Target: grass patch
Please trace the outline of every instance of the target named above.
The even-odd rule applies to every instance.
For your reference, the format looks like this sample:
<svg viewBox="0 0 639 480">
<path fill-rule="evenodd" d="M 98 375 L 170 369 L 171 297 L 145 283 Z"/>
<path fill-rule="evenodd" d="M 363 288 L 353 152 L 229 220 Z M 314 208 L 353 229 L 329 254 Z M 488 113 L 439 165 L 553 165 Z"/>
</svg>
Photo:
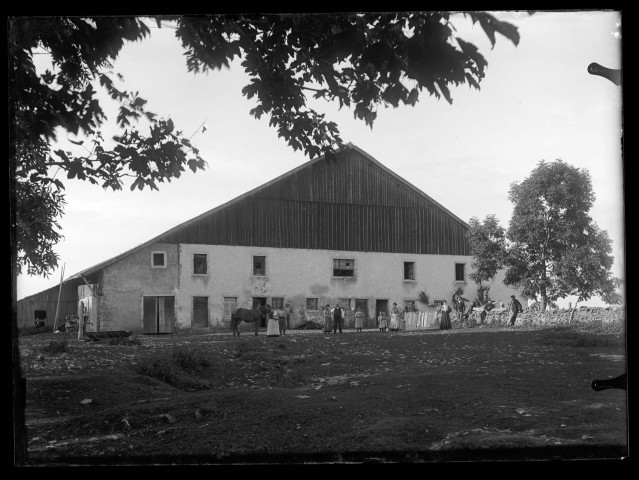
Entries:
<svg viewBox="0 0 639 480">
<path fill-rule="evenodd" d="M 64 339 L 62 340 L 50 340 L 48 344 L 43 347 L 42 346 L 42 350 L 47 353 L 54 354 L 59 354 L 68 352 L 68 340 Z"/>
<path fill-rule="evenodd" d="M 29 336 L 47 333 L 53 333 L 53 326 L 44 326 L 42 327 L 23 327 L 18 330 L 18 337 L 25 336 Z"/>
<path fill-rule="evenodd" d="M 550 329 L 544 330 L 539 337 L 539 343 L 546 345 L 553 345 L 575 347 L 594 347 L 617 346 L 623 345 L 623 335 L 618 324 L 617 326 L 606 324 L 588 324 L 586 325 L 562 326 L 556 326 Z"/>
<path fill-rule="evenodd" d="M 205 390 L 210 388 L 210 384 L 198 378 L 197 375 L 209 367 L 210 363 L 207 359 L 191 351 L 184 347 L 175 347 L 169 355 L 158 354 L 143 360 L 135 369 L 137 373 L 157 379 L 174 387 L 183 390 L 190 391 Z"/>
<path fill-rule="evenodd" d="M 119 337 L 109 338 L 107 342 L 108 345 L 117 346 L 136 346 L 141 345 L 141 340 L 137 337 Z"/>
</svg>

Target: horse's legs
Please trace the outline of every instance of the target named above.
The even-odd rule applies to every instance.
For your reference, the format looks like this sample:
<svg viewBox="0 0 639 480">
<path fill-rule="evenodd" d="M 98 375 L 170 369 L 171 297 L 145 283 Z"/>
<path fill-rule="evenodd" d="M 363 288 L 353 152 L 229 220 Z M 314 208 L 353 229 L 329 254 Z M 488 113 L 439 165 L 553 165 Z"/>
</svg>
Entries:
<svg viewBox="0 0 639 480">
<path fill-rule="evenodd" d="M 231 323 L 233 334 L 233 336 L 238 335 L 236 336 L 240 336 L 239 326 L 239 322 L 237 320 L 233 319 L 232 318 Z"/>
<path fill-rule="evenodd" d="M 258 334 L 258 326 L 259 320 L 255 320 L 255 336 L 259 335 Z"/>
</svg>

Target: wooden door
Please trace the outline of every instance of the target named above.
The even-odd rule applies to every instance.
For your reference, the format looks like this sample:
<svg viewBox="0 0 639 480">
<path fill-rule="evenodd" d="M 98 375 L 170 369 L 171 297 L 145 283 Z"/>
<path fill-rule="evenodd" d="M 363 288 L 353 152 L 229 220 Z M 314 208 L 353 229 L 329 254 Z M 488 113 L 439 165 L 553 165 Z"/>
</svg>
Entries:
<svg viewBox="0 0 639 480">
<path fill-rule="evenodd" d="M 157 316 L 157 297 L 151 296 L 143 296 L 143 333 L 158 333 Z"/>
<path fill-rule="evenodd" d="M 174 333 L 175 315 L 175 306 L 174 297 L 170 296 L 165 296 L 161 297 L 158 297 L 158 333 Z"/>
<path fill-rule="evenodd" d="M 193 297 L 192 314 L 192 327 L 197 328 L 208 328 L 208 318 L 209 314 L 208 307 L 208 297 Z"/>
<path fill-rule="evenodd" d="M 159 333 L 174 333 L 175 315 L 174 309 L 175 305 L 175 301 L 173 296 L 143 296 L 143 332 L 152 334 Z"/>
</svg>

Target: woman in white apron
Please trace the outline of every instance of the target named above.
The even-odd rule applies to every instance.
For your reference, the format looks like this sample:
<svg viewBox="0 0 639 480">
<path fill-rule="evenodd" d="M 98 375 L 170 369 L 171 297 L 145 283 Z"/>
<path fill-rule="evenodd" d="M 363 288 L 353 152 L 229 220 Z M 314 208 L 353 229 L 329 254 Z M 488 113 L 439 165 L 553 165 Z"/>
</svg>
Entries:
<svg viewBox="0 0 639 480">
<path fill-rule="evenodd" d="M 393 303 L 393 306 L 391 310 L 391 314 L 390 321 L 388 326 L 388 330 L 391 331 L 397 331 L 399 328 L 399 313 L 400 313 L 396 303 Z"/>
<path fill-rule="evenodd" d="M 280 336 L 279 319 L 277 311 L 273 310 L 268 322 L 267 329 L 267 337 L 273 337 Z"/>
</svg>

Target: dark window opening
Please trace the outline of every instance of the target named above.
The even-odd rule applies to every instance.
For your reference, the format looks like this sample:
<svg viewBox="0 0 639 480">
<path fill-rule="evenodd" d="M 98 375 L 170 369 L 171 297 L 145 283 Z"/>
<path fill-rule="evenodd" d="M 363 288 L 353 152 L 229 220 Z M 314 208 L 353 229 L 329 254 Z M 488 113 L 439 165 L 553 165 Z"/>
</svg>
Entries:
<svg viewBox="0 0 639 480">
<path fill-rule="evenodd" d="M 414 266 L 414 262 L 404 262 L 404 279 L 407 280 L 415 280 Z"/>
<path fill-rule="evenodd" d="M 318 310 L 318 299 L 316 298 L 306 298 L 306 310 Z"/>
<path fill-rule="evenodd" d="M 154 267 L 158 267 L 165 266 L 165 256 L 164 252 L 155 252 L 157 253 L 153 253 L 152 259 Z"/>
<path fill-rule="evenodd" d="M 193 274 L 207 274 L 207 254 L 194 254 L 193 261 L 194 259 L 193 270 Z"/>
<path fill-rule="evenodd" d="M 354 276 L 354 259 L 333 259 L 333 276 L 350 277 Z"/>
<path fill-rule="evenodd" d="M 284 307 L 284 298 L 282 297 L 273 297 L 271 300 L 271 305 L 272 309 L 282 310 Z"/>
<path fill-rule="evenodd" d="M 265 256 L 254 256 L 253 259 L 253 275 L 264 276 L 265 274 Z"/>
<path fill-rule="evenodd" d="M 465 268 L 465 264 L 461 263 L 456 263 L 455 266 L 455 280 L 457 281 L 461 281 L 461 282 L 465 281 L 465 271 L 464 273 Z"/>
</svg>

